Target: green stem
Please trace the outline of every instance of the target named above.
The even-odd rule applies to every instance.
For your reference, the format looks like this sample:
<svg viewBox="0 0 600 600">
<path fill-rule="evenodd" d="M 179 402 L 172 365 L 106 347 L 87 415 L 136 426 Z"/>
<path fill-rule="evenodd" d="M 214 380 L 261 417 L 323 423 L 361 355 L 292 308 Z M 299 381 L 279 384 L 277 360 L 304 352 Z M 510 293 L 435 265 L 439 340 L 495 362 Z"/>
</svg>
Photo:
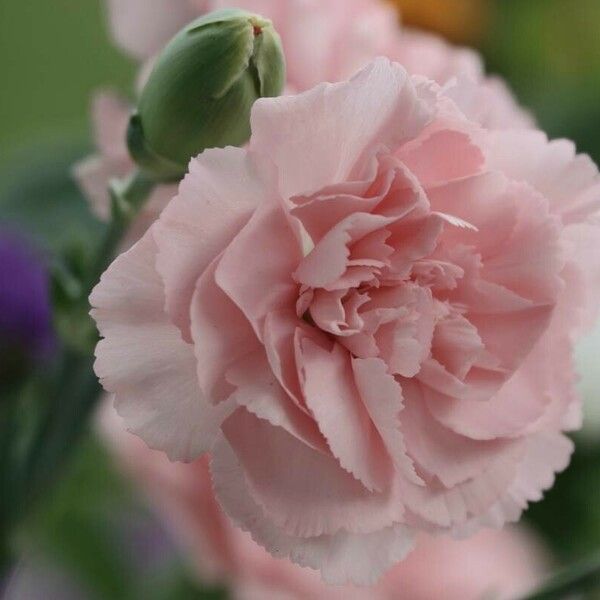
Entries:
<svg viewBox="0 0 600 600">
<path fill-rule="evenodd" d="M 45 402 L 46 411 L 30 447 L 22 471 L 22 516 L 27 513 L 29 508 L 54 482 L 84 432 L 96 405 L 101 390 L 92 367 L 93 361 L 92 357 L 69 352 L 65 357 L 57 383 Z"/>
<path fill-rule="evenodd" d="M 113 260 L 126 231 L 156 185 L 155 181 L 149 178 L 140 171 L 137 171 L 125 180 L 112 182 L 110 188 L 112 207 L 111 221 L 89 275 L 85 291 L 90 292 L 99 280 L 101 276 Z"/>
<path fill-rule="evenodd" d="M 12 565 L 13 558 L 10 546 L 10 540 L 7 534 L 10 529 L 14 516 L 15 495 L 14 468 L 14 452 L 18 398 L 12 386 L 5 386 L 0 392 L 0 396 L 2 403 L 0 407 L 0 595 L 2 588 L 2 584 L 8 576 Z"/>
<path fill-rule="evenodd" d="M 6 543 L 7 535 L 14 524 L 26 517 L 35 503 L 53 485 L 87 427 L 97 403 L 101 390 L 94 372 L 92 351 L 96 336 L 92 335 L 88 352 L 87 342 L 83 351 L 65 350 L 57 376 L 48 389 L 42 407 L 42 414 L 18 469 L 8 469 L 15 479 L 11 501 L 10 512 L 14 517 L 0 533 L 0 544 Z M 70 309 L 74 315 L 84 314 L 83 327 L 89 322 L 90 331 L 95 331 L 92 321 L 86 314 L 89 310 L 88 297 L 102 274 L 113 260 L 129 226 L 151 193 L 155 183 L 139 172 L 125 180 L 111 183 L 112 218 L 86 279 L 82 284 L 78 297 L 72 298 L 73 303 Z M 12 496 L 18 499 L 14 502 Z"/>
<path fill-rule="evenodd" d="M 101 390 L 93 371 L 93 358 L 89 355 L 66 351 L 60 374 L 46 403 L 47 410 L 32 444 L 24 471 L 29 498 L 35 498 L 52 481 L 53 475 L 67 458 L 71 448 L 84 430 L 94 409 Z M 112 218 L 83 288 L 84 295 L 80 300 L 88 311 L 88 297 L 103 273 L 115 257 L 127 229 L 148 198 L 155 185 L 154 181 L 137 171 L 125 180 L 112 182 L 110 188 L 112 204 Z M 90 320 L 90 329 L 94 325 Z"/>
<path fill-rule="evenodd" d="M 523 600 L 563 600 L 576 594 L 598 589 L 600 586 L 600 555 L 599 555 L 581 562 L 571 567 L 566 569 L 553 577 L 544 585 L 540 589 L 524 598 Z"/>
</svg>

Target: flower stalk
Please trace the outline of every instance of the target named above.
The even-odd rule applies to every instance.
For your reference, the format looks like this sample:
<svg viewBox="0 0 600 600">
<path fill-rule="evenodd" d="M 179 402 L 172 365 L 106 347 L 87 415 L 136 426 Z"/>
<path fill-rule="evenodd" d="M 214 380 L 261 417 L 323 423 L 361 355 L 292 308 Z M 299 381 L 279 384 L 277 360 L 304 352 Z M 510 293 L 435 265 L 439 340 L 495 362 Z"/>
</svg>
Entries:
<svg viewBox="0 0 600 600">
<path fill-rule="evenodd" d="M 600 553 L 566 569 L 552 577 L 541 587 L 536 591 L 522 599 L 525 600 L 563 600 L 566 598 L 577 598 L 579 593 L 580 594 L 600 589 Z"/>
</svg>

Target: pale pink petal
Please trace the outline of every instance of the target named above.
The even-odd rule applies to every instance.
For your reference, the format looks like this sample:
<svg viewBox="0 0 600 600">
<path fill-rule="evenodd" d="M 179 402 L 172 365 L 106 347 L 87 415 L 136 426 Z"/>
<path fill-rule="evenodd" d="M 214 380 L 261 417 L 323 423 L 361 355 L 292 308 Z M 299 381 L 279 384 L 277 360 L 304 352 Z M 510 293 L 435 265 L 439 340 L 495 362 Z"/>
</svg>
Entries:
<svg viewBox="0 0 600 600">
<path fill-rule="evenodd" d="M 565 224 L 580 222 L 600 210 L 600 177 L 598 169 L 589 156 L 581 154 L 577 156 L 574 144 L 566 140 L 549 141 L 542 131 L 498 131 L 490 134 L 490 144 L 488 150 L 488 160 L 491 167 L 500 169 L 515 179 L 529 183 L 549 200 L 552 212 L 560 216 Z"/>
<path fill-rule="evenodd" d="M 482 79 L 481 76 L 472 76 L 457 72 L 456 78 L 448 82 L 444 87 L 444 94 L 452 99 L 468 118 L 482 125 L 489 130 L 532 129 L 535 125 L 535 118 L 529 111 L 518 104 L 512 92 L 504 81 L 498 77 L 490 76 Z"/>
<path fill-rule="evenodd" d="M 116 93 L 109 91 L 100 91 L 95 94 L 92 105 L 92 114 L 95 142 L 101 154 L 107 158 L 116 159 L 129 158 L 126 143 L 126 133 L 132 108 Z"/>
<path fill-rule="evenodd" d="M 365 181 L 339 184 L 330 186 L 317 192 L 313 195 L 297 196 L 291 199 L 290 203 L 292 207 L 290 211 L 293 216 L 300 220 L 304 229 L 310 238 L 315 242 L 319 240 L 340 221 L 356 212 L 370 212 L 381 200 L 381 196 L 377 194 L 369 194 L 370 183 Z M 393 174 L 389 172 L 389 177 Z"/>
<path fill-rule="evenodd" d="M 523 448 L 515 446 L 513 453 L 492 460 L 486 465 L 486 469 L 475 478 L 456 485 L 448 489 L 440 483 L 430 482 L 427 487 L 404 485 L 402 495 L 408 509 L 421 519 L 420 528 L 433 531 L 448 531 L 449 527 L 455 530 L 466 526 L 469 520 L 492 509 L 502 496 L 515 477 L 516 470 L 523 454 Z"/>
<path fill-rule="evenodd" d="M 434 307 L 430 291 L 425 288 L 419 288 L 408 284 L 386 289 L 378 293 L 372 294 L 374 302 L 365 306 L 366 310 L 373 308 L 385 297 L 396 296 L 395 302 L 399 309 L 407 311 L 406 315 L 396 314 L 394 319 L 380 326 L 374 337 L 379 349 L 379 354 L 386 362 L 391 373 L 407 377 L 412 377 L 418 374 L 424 361 L 429 357 L 435 322 Z"/>
<path fill-rule="evenodd" d="M 430 358 L 423 362 L 417 376 L 418 381 L 425 385 L 428 390 L 430 389 L 457 399 L 482 402 L 488 401 L 498 390 L 507 379 L 506 371 L 495 367 L 490 369 L 473 369 L 463 381 L 445 369 L 443 365 L 434 359 Z"/>
<path fill-rule="evenodd" d="M 300 194 L 312 193 L 320 188 L 360 176 L 364 161 L 379 147 L 395 148 L 401 141 L 417 134 L 427 122 L 432 110 L 426 101 L 418 96 L 415 88 L 404 70 L 398 65 L 381 58 L 373 62 L 350 81 L 337 84 L 323 84 L 301 95 L 258 100 L 252 114 L 252 148 L 270 157 L 279 168 L 279 188 L 283 196 L 288 198 Z"/>
<path fill-rule="evenodd" d="M 477 362 L 484 352 L 485 348 L 476 328 L 466 319 L 458 314 L 437 322 L 432 342 L 432 354 L 446 369 L 460 379 L 464 379 L 473 365 Z"/>
<path fill-rule="evenodd" d="M 401 430 L 402 412 L 404 408 L 402 390 L 397 381 L 387 373 L 386 365 L 381 359 L 353 359 L 352 364 L 356 386 L 368 412 L 397 470 L 409 480 L 418 485 L 422 485 L 423 481 L 416 473 L 413 463 L 407 452 L 405 443 Z"/>
<path fill-rule="evenodd" d="M 231 396 L 231 400 L 244 407 L 251 413 L 259 418 L 267 421 L 275 427 L 280 427 L 284 429 L 290 434 L 313 449 L 329 456 L 330 452 L 327 443 L 320 432 L 314 419 L 297 407 L 290 399 L 269 368 L 266 356 L 260 350 L 240 360 L 227 371 L 227 381 L 237 389 Z"/>
<path fill-rule="evenodd" d="M 180 328 L 185 339 L 190 341 L 190 304 L 198 278 L 214 259 L 242 228 L 260 203 L 271 196 L 269 168 L 263 164 L 258 165 L 245 150 L 236 148 L 208 150 L 191 161 L 188 173 L 180 185 L 179 193 L 162 214 L 153 233 L 158 247 L 157 269 L 165 282 L 166 308 L 171 320 Z"/>
<path fill-rule="evenodd" d="M 74 165 L 72 172 L 77 183 L 84 194 L 89 201 L 92 212 L 102 221 L 108 221 L 111 214 L 111 205 L 108 187 L 111 180 L 126 177 L 131 171 L 131 161 L 127 158 L 115 158 L 111 159 L 100 155 L 94 155 L 80 161 Z"/>
<path fill-rule="evenodd" d="M 490 464 L 506 456 L 508 461 L 513 459 L 515 446 L 520 444 L 519 440 L 504 440 L 478 441 L 457 434 L 439 424 L 428 411 L 424 401 L 424 396 L 413 383 L 403 382 L 405 393 L 405 406 L 402 416 L 402 428 L 408 451 L 420 469 L 424 469 L 429 475 L 436 476 L 446 488 L 452 488 L 456 485 L 478 477 L 488 469 Z"/>
<path fill-rule="evenodd" d="M 539 196 L 531 195 L 527 186 L 513 185 L 510 189 L 506 202 L 513 200 L 519 209 L 518 221 L 510 235 L 497 249 L 494 255 L 487 256 L 482 271 L 483 278 L 516 292 L 521 296 L 539 303 L 554 303 L 562 286 L 559 276 L 564 260 L 560 239 L 560 226 L 557 220 L 549 215 L 546 201 Z"/>
<path fill-rule="evenodd" d="M 417 178 L 421 185 L 426 188 L 442 182 L 447 182 L 476 174 L 481 171 L 485 160 L 482 151 L 472 140 L 468 133 L 463 131 L 443 128 L 434 122 L 418 140 L 405 146 L 399 154 L 400 158 Z"/>
<path fill-rule="evenodd" d="M 215 281 L 215 272 L 220 256 L 200 276 L 190 306 L 191 324 L 191 332 L 197 364 L 197 373 L 200 387 L 210 402 L 217 403 L 227 398 L 235 389 L 226 381 L 225 376 L 227 369 L 240 359 L 250 354 L 263 351 L 252 328 L 240 310 L 218 286 Z"/>
<path fill-rule="evenodd" d="M 323 237 L 314 249 L 302 261 L 294 273 L 294 279 L 299 283 L 311 287 L 325 287 L 340 278 L 346 270 L 350 254 L 349 245 L 365 236 L 394 222 L 397 218 L 365 213 L 355 213 L 339 223 Z"/>
<path fill-rule="evenodd" d="M 530 502 L 536 502 L 541 500 L 545 491 L 552 487 L 557 473 L 561 472 L 568 466 L 574 447 L 573 442 L 560 432 L 544 431 L 526 438 L 524 446 L 525 450 L 522 460 L 518 464 L 515 476 L 501 496 L 488 510 L 455 528 L 453 532 L 456 537 L 467 537 L 483 527 L 502 528 L 506 523 L 517 522 Z"/>
<path fill-rule="evenodd" d="M 425 394 L 425 399 L 429 411 L 441 424 L 455 432 L 474 439 L 484 440 L 522 435 L 530 425 L 541 417 L 549 401 L 548 397 L 540 393 L 535 374 L 528 376 L 526 370 L 521 369 L 502 386 L 501 390 L 486 402 L 461 398 L 455 398 L 429 390 Z"/>
<path fill-rule="evenodd" d="M 179 330 L 169 323 L 163 310 L 164 296 L 161 280 L 155 269 L 156 247 L 150 232 L 127 253 L 122 255 L 113 263 L 91 295 L 92 314 L 104 339 L 97 345 L 95 370 L 106 390 L 115 394 L 116 408 L 130 430 L 140 436 L 150 447 L 165 451 L 172 460 L 190 461 L 209 450 L 222 420 L 229 410 L 225 404 L 216 410 L 206 403 L 200 391 L 196 377 L 196 363 L 192 348 L 182 340 Z"/>
<path fill-rule="evenodd" d="M 294 402 L 298 408 L 307 414 L 311 414 L 305 403 L 300 382 L 298 363 L 300 352 L 300 341 L 305 338 L 312 339 L 316 344 L 329 345 L 326 335 L 309 325 L 292 311 L 272 311 L 265 319 L 263 340 L 264 346 L 270 369 L 288 395 L 288 399 Z"/>
<path fill-rule="evenodd" d="M 224 422 L 222 429 L 242 466 L 251 496 L 263 509 L 272 523 L 290 535 L 306 538 L 345 531 L 356 533 L 372 533 L 402 520 L 403 506 L 398 500 L 397 490 L 388 490 L 383 493 L 371 493 L 351 475 L 343 470 L 335 459 L 313 449 L 299 441 L 280 427 L 276 427 L 240 408 Z"/>
<path fill-rule="evenodd" d="M 340 290 L 329 292 L 325 290 L 317 289 L 314 293 L 313 299 L 310 306 L 310 315 L 320 330 L 332 333 L 336 335 L 340 334 L 345 323 L 345 312 L 342 300 L 348 291 Z"/>
<path fill-rule="evenodd" d="M 392 235 L 388 242 L 395 250 L 390 259 L 395 271 L 400 271 L 405 265 L 410 270 L 413 262 L 421 259 L 432 253 L 436 246 L 444 226 L 442 219 L 435 217 L 424 217 L 424 218 L 406 221 L 400 221 L 390 228 Z"/>
<path fill-rule="evenodd" d="M 556 218 L 549 213 L 547 203 L 540 195 L 527 185 L 510 183 L 498 173 L 489 173 L 459 181 L 432 190 L 429 195 L 432 206 L 435 210 L 456 216 L 474 225 L 478 230 L 446 229 L 443 241 L 448 245 L 457 243 L 474 246 L 481 254 L 483 263 L 482 276 L 485 280 L 501 285 L 525 298 L 529 298 L 538 303 L 553 303 L 561 286 L 559 275 L 563 262 L 559 239 L 560 225 Z"/>
<path fill-rule="evenodd" d="M 324 580 L 330 584 L 335 585 L 352 582 L 358 585 L 372 585 L 392 565 L 405 557 L 412 548 L 412 537 L 409 529 L 401 525 L 394 525 L 369 534 L 355 534 L 344 531 L 331 535 L 322 535 L 314 537 L 294 537 L 277 528 L 270 518 L 271 514 L 254 501 L 239 460 L 225 439 L 221 437 L 215 445 L 211 467 L 216 497 L 237 525 L 250 532 L 255 541 L 266 548 L 275 557 L 286 557 L 300 566 L 320 570 Z"/>
<path fill-rule="evenodd" d="M 519 367 L 523 360 L 531 350 L 549 324 L 552 317 L 553 306 L 543 306 L 527 310 L 510 313 L 497 314 L 493 318 L 489 315 L 485 316 L 472 314 L 468 317 L 476 329 L 485 346 L 486 350 L 499 360 L 499 364 L 494 366 L 513 371 Z"/>
<path fill-rule="evenodd" d="M 292 278 L 293 271 L 301 259 L 301 248 L 290 226 L 283 209 L 278 204 L 265 202 L 256 211 L 248 223 L 229 245 L 223 255 L 216 270 L 216 281 L 221 288 L 241 310 L 252 325 L 259 338 L 262 338 L 264 321 L 270 312 L 294 307 L 298 292 L 298 286 Z"/>
<path fill-rule="evenodd" d="M 391 467 L 390 459 L 378 434 L 354 382 L 350 353 L 336 343 L 331 350 L 321 347 L 306 337 L 299 342 L 301 351 L 298 359 L 302 386 L 306 403 L 314 416 L 333 453 L 344 469 L 353 475 L 371 491 L 381 491 L 387 487 L 386 483 L 389 479 Z"/>
</svg>

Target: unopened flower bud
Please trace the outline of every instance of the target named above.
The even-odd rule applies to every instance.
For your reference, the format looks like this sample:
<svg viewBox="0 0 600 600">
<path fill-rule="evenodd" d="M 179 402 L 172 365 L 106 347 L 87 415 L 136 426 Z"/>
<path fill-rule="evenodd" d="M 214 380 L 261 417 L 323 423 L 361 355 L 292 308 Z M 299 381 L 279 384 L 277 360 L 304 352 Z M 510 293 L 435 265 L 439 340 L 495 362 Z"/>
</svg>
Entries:
<svg viewBox="0 0 600 600">
<path fill-rule="evenodd" d="M 191 23 L 175 36 L 160 55 L 139 100 L 138 110 L 131 117 L 128 134 L 128 144 L 131 155 L 141 168 L 155 178 L 162 180 L 177 179 L 185 174 L 190 158 L 209 148 L 244 144 L 250 137 L 250 112 L 253 104 L 259 97 L 272 97 L 281 93 L 285 80 L 285 64 L 280 38 L 268 19 L 237 9 L 213 12 Z"/>
</svg>

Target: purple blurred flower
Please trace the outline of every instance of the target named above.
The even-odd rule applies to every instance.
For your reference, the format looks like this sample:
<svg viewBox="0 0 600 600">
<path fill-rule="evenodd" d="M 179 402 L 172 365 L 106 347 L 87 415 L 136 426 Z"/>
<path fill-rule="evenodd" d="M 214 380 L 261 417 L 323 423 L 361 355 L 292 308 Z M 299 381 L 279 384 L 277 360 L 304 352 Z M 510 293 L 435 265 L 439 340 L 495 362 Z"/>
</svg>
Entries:
<svg viewBox="0 0 600 600">
<path fill-rule="evenodd" d="M 43 261 L 26 239 L 12 231 L 0 228 L 0 376 L 4 377 L 25 364 L 47 360 L 55 347 L 55 339 L 52 323 L 52 315 L 49 295 L 48 274 Z"/>
</svg>

